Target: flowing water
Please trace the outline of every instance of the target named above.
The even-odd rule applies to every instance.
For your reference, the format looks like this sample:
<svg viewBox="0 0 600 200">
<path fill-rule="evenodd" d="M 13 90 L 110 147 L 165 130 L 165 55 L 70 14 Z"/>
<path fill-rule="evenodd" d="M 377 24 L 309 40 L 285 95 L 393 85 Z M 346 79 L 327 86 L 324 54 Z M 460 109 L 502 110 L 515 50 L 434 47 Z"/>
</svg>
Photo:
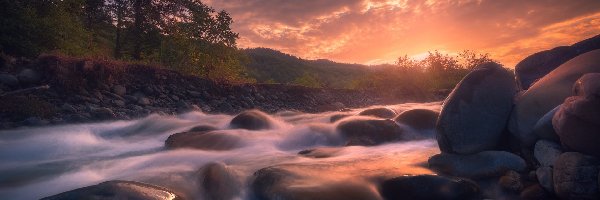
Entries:
<svg viewBox="0 0 600 200">
<path fill-rule="evenodd" d="M 70 190 L 110 180 L 127 180 L 144 182 L 169 188 L 189 199 L 203 199 L 205 195 L 199 182 L 199 169 L 209 163 L 218 162 L 224 164 L 235 173 L 242 189 L 236 199 L 248 199 L 250 195 L 248 189 L 249 181 L 255 171 L 262 168 L 275 165 L 284 166 L 301 174 L 304 186 L 313 188 L 326 187 L 330 182 L 350 181 L 371 186 L 374 180 L 406 174 L 428 174 L 433 173 L 423 166 L 428 157 L 439 152 L 436 142 L 432 138 L 412 141 L 402 141 L 369 147 L 356 146 L 342 147 L 343 143 L 335 130 L 336 123 L 329 123 L 330 117 L 341 112 L 331 112 L 312 114 L 288 111 L 270 115 L 276 126 L 270 130 L 253 131 L 228 128 L 228 123 L 235 116 L 205 114 L 198 111 L 175 116 L 163 116 L 153 115 L 139 120 L 70 125 L 0 131 L 0 199 L 37 199 Z M 242 146 L 236 149 L 221 151 L 211 151 L 188 149 L 166 150 L 163 144 L 169 135 L 188 130 L 197 125 L 210 125 L 224 130 L 220 131 L 243 138 Z M 441 106 L 439 102 L 432 103 L 413 103 L 385 106 L 399 112 L 415 108 L 425 108 L 439 111 Z M 298 155 L 299 151 L 327 146 L 332 157 L 322 158 L 311 158 Z M 413 133 L 432 135 L 433 129 L 420 133 Z M 348 113 L 359 113 L 363 109 L 354 109 Z"/>
</svg>

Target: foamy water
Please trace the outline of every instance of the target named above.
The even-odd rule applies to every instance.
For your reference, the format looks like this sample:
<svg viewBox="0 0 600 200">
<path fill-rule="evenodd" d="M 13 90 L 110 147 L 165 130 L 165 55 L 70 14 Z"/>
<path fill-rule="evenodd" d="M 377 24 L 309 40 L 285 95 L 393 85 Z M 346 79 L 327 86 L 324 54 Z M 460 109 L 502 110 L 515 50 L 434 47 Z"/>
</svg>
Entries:
<svg viewBox="0 0 600 200">
<path fill-rule="evenodd" d="M 236 176 L 242 184 L 242 191 L 238 199 L 250 199 L 248 189 L 249 179 L 256 170 L 273 165 L 287 166 L 302 175 L 304 181 L 318 187 L 332 181 L 350 180 L 364 184 L 370 184 L 373 180 L 407 174 L 427 174 L 432 172 L 422 166 L 428 157 L 439 152 L 435 140 L 431 139 L 395 142 L 371 147 L 343 147 L 343 142 L 335 130 L 336 123 L 329 122 L 331 116 L 341 112 L 329 112 L 317 114 L 310 114 L 295 112 L 282 112 L 271 115 L 276 127 L 268 130 L 254 131 L 227 128 L 233 116 L 227 115 L 212 115 L 199 112 L 194 112 L 175 116 L 164 116 L 152 115 L 143 119 L 131 121 L 122 121 L 0 131 L 0 199 L 37 199 L 74 189 L 110 180 L 125 180 L 138 181 L 166 187 L 190 199 L 204 199 L 203 192 L 198 182 L 198 170 L 208 163 L 217 162 L 223 163 L 236 172 Z M 242 147 L 226 151 L 211 151 L 188 149 L 168 150 L 164 148 L 164 142 L 169 135 L 188 130 L 197 125 L 209 125 L 222 129 L 223 133 L 243 137 Z M 298 151 L 320 147 L 339 147 L 333 157 L 325 158 L 309 158 L 298 155 Z M 404 104 L 385 106 L 399 112 L 415 108 L 424 108 L 440 111 L 440 102 L 417 104 Z M 412 129 L 413 134 L 433 135 L 431 130 L 418 133 Z M 363 109 L 356 109 L 346 113 L 358 113 Z"/>
</svg>

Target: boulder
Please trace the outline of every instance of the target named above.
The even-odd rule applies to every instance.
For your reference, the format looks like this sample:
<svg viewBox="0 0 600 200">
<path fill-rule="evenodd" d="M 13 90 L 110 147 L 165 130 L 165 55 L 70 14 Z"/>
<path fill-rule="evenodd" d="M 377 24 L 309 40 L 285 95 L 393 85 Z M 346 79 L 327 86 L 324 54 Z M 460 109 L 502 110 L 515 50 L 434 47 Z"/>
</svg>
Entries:
<svg viewBox="0 0 600 200">
<path fill-rule="evenodd" d="M 44 198 L 41 200 L 62 200 L 85 199 L 100 199 L 107 200 L 111 199 L 115 200 L 126 199 L 163 200 L 182 200 L 183 198 L 165 188 L 144 183 L 129 181 L 108 181 L 95 185 L 81 188 Z"/>
<path fill-rule="evenodd" d="M 560 107 L 560 105 L 559 105 L 541 117 L 536 123 L 533 128 L 533 134 L 539 138 L 542 139 L 559 142 L 559 138 L 555 130 L 554 129 L 552 122 L 553 117 Z"/>
<path fill-rule="evenodd" d="M 270 118 L 267 114 L 262 112 L 258 110 L 249 110 L 243 112 L 239 114 L 231 120 L 230 125 L 231 128 L 238 128 L 250 130 L 257 130 L 268 129 L 272 127 L 273 125 Z"/>
<path fill-rule="evenodd" d="M 599 172 L 598 165 L 600 165 L 600 161 L 594 157 L 575 152 L 567 152 L 560 155 L 558 159 L 556 160 L 553 172 L 554 189 L 558 197 L 562 199 L 599 199 L 600 196 L 598 180 Z"/>
<path fill-rule="evenodd" d="M 521 192 L 524 186 L 523 182 L 522 182 L 520 174 L 516 172 L 511 170 L 512 171 L 507 171 L 504 175 L 499 178 L 498 183 L 502 189 L 503 189 L 510 192 L 517 192 L 515 193 Z"/>
<path fill-rule="evenodd" d="M 536 170 L 536 176 L 539 183 L 545 190 L 549 192 L 554 193 L 553 171 L 552 167 L 544 166 L 540 167 Z"/>
<path fill-rule="evenodd" d="M 538 81 L 518 99 L 513 110 L 509 124 L 509 131 L 518 139 L 522 146 L 530 147 L 534 145 L 537 140 L 537 136 L 533 132 L 533 128 L 538 121 L 547 113 L 560 104 L 568 97 L 572 95 L 572 91 L 573 85 L 583 74 L 596 72 L 600 72 L 600 50 L 594 50 L 576 57 L 563 64 Z"/>
<path fill-rule="evenodd" d="M 526 163 L 522 158 L 512 153 L 501 151 L 485 151 L 471 155 L 462 155 L 443 153 L 432 156 L 428 161 L 430 168 L 441 173 L 460 177 L 475 178 L 481 178 L 496 177 L 504 175 L 507 171 L 511 170 L 519 172 L 523 172 L 526 168 Z"/>
<path fill-rule="evenodd" d="M 126 89 L 124 86 L 120 85 L 114 85 L 112 89 L 113 93 L 119 95 L 119 96 L 123 96 L 125 95 L 127 90 Z"/>
<path fill-rule="evenodd" d="M 190 129 L 188 132 L 201 132 L 217 130 L 217 128 L 209 125 L 198 125 L 200 126 L 196 126 Z"/>
<path fill-rule="evenodd" d="M 552 167 L 553 166 L 556 159 L 563 153 L 562 149 L 560 145 L 554 142 L 546 140 L 540 140 L 535 144 L 534 149 L 534 155 L 536 159 L 540 164 L 542 166 L 548 166 Z"/>
<path fill-rule="evenodd" d="M 418 175 L 416 176 L 402 176 L 386 180 L 380 185 L 380 193 L 385 199 L 392 200 L 400 199 L 423 200 L 458 200 L 481 199 L 481 192 L 479 186 L 472 181 L 460 178 L 451 178 L 435 175 Z"/>
<path fill-rule="evenodd" d="M 213 150 L 220 151 L 229 150 L 241 147 L 244 145 L 242 138 L 238 136 L 220 132 L 213 131 L 211 132 L 202 131 L 200 132 L 187 132 L 177 133 L 169 136 L 165 142 L 165 146 L 169 149 L 188 148 L 204 150 Z"/>
<path fill-rule="evenodd" d="M 587 74 L 577 81 L 574 88 L 576 94 L 581 96 L 574 96 L 567 98 L 560 108 L 555 114 L 553 120 L 553 124 L 562 144 L 568 149 L 600 157 L 600 96 L 595 95 L 600 92 L 600 74 Z M 595 77 L 597 79 L 591 79 Z"/>
<path fill-rule="evenodd" d="M 502 138 L 504 129 L 512 108 L 513 102 L 513 95 L 517 92 L 512 73 L 498 64 L 494 63 L 486 63 L 478 66 L 463 79 L 454 89 L 448 98 L 444 102 L 436 127 L 438 132 L 437 138 L 440 149 L 443 152 L 462 154 L 471 154 L 487 150 L 493 150 Z"/>
<path fill-rule="evenodd" d="M 94 117 L 95 118 L 101 120 L 106 120 L 115 119 L 116 117 L 115 113 L 110 109 L 105 107 L 100 107 L 102 108 L 96 108 L 92 110 L 92 114 Z"/>
<path fill-rule="evenodd" d="M 354 120 L 350 120 L 341 122 L 336 128 L 337 132 L 347 141 L 347 145 L 359 145 L 368 146 L 377 145 L 381 144 L 385 142 L 391 142 L 403 139 L 403 129 L 399 126 L 392 120 L 388 119 L 358 119 Z"/>
<path fill-rule="evenodd" d="M 414 129 L 421 130 L 430 129 L 434 129 L 440 112 L 437 112 L 432 110 L 424 109 L 414 109 L 408 110 L 403 112 L 393 120 L 399 123 L 407 125 Z"/>
<path fill-rule="evenodd" d="M 344 118 L 351 116 L 352 115 L 344 114 L 334 114 L 336 115 L 332 115 L 330 118 L 330 121 L 331 123 L 336 122 Z"/>
<path fill-rule="evenodd" d="M 371 116 L 380 118 L 389 119 L 394 118 L 397 114 L 394 110 L 387 108 L 382 107 L 378 108 L 373 108 L 364 110 L 359 113 L 358 114 L 358 115 L 363 116 Z"/>
<path fill-rule="evenodd" d="M 302 180 L 303 177 L 287 169 L 274 166 L 261 169 L 254 173 L 251 179 L 250 190 L 255 197 L 250 199 L 265 200 L 280 200 L 278 199 L 295 200 L 315 199 L 326 200 L 351 199 L 359 200 L 377 200 L 381 199 L 377 193 L 368 184 L 361 182 L 348 181 L 332 182 L 317 184 L 310 182 L 308 183 Z"/>
<path fill-rule="evenodd" d="M 41 80 L 41 75 L 35 71 L 31 69 L 25 69 L 23 70 L 17 74 L 17 78 L 19 79 L 20 83 L 27 84 L 36 84 L 40 82 Z"/>
<path fill-rule="evenodd" d="M 515 70 L 517 81 L 521 89 L 526 90 L 534 83 L 564 63 L 582 54 L 593 50 L 600 49 L 600 35 L 599 35 L 571 45 L 573 46 L 563 46 L 554 48 L 554 49 L 542 51 L 529 56 L 520 62 L 515 66 Z"/>
<path fill-rule="evenodd" d="M 15 76 L 8 74 L 0 74 L 0 83 L 6 85 L 10 87 L 15 87 L 19 85 L 19 80 Z"/>
<path fill-rule="evenodd" d="M 227 200 L 239 198 L 241 193 L 242 183 L 239 176 L 236 171 L 230 168 L 224 164 L 216 162 L 218 163 L 210 163 L 202 167 L 199 171 L 199 176 L 198 183 L 200 183 L 200 189 L 204 195 L 205 199 L 216 200 Z"/>
<path fill-rule="evenodd" d="M 333 157 L 337 155 L 343 150 L 342 148 L 330 147 L 321 147 L 319 148 L 309 149 L 298 152 L 298 154 L 304 156 L 304 157 L 315 158 L 324 158 Z"/>
</svg>

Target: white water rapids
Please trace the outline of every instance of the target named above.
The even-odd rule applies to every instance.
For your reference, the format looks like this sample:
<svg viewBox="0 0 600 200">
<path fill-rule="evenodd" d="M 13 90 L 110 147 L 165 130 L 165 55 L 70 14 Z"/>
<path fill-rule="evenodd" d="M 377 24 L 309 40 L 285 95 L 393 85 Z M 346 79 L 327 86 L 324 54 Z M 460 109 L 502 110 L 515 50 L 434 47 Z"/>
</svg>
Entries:
<svg viewBox="0 0 600 200">
<path fill-rule="evenodd" d="M 292 112 L 282 112 L 271 115 L 276 127 L 268 130 L 254 131 L 227 128 L 233 115 L 215 115 L 198 112 L 192 112 L 176 116 L 163 116 L 153 115 L 139 120 L 56 126 L 0 131 L 0 199 L 36 199 L 110 180 L 127 180 L 144 182 L 168 188 L 190 199 L 204 199 L 202 191 L 198 185 L 197 171 L 207 163 L 221 162 L 237 172 L 243 189 L 238 199 L 248 199 L 248 179 L 256 170 L 273 165 L 289 164 L 294 166 L 308 177 L 313 177 L 311 184 L 318 185 L 326 180 L 351 180 L 368 183 L 372 179 L 378 177 L 391 177 L 406 174 L 418 174 L 433 173 L 423 166 L 429 156 L 439 152 L 436 142 L 432 139 L 409 141 L 402 141 L 369 147 L 356 146 L 346 147 L 337 139 L 335 129 L 336 123 L 330 123 L 330 117 L 341 112 L 330 112 L 315 114 Z M 211 151 L 188 149 L 167 150 L 164 143 L 169 135 L 188 130 L 197 125 L 208 125 L 216 127 L 230 134 L 241 136 L 244 140 L 242 148 L 224 151 Z M 327 158 L 310 158 L 298 155 L 298 151 L 320 147 L 341 147 L 335 156 Z M 413 103 L 385 106 L 400 112 L 415 108 L 424 108 L 440 111 L 440 102 L 433 103 Z M 354 109 L 348 113 L 357 113 L 363 109 Z"/>
</svg>

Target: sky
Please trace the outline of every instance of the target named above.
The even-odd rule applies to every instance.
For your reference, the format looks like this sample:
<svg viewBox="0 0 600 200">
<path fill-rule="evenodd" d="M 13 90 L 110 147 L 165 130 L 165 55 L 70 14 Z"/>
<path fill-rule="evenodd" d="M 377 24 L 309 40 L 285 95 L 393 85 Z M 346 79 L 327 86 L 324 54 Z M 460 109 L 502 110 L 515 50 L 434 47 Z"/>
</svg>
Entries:
<svg viewBox="0 0 600 200">
<path fill-rule="evenodd" d="M 557 46 L 566 45 L 600 34 L 600 0 L 206 0 L 202 1 L 218 10 L 225 10 L 231 14 L 234 20 L 233 30 L 239 33 L 238 47 L 244 48 L 259 47 L 271 48 L 303 58 L 310 59 L 324 58 L 340 62 L 367 64 L 393 63 L 398 57 L 405 55 L 418 58 L 434 50 L 452 54 L 465 50 L 471 50 L 482 53 L 488 53 L 507 67 L 511 67 L 530 54 Z"/>
</svg>

